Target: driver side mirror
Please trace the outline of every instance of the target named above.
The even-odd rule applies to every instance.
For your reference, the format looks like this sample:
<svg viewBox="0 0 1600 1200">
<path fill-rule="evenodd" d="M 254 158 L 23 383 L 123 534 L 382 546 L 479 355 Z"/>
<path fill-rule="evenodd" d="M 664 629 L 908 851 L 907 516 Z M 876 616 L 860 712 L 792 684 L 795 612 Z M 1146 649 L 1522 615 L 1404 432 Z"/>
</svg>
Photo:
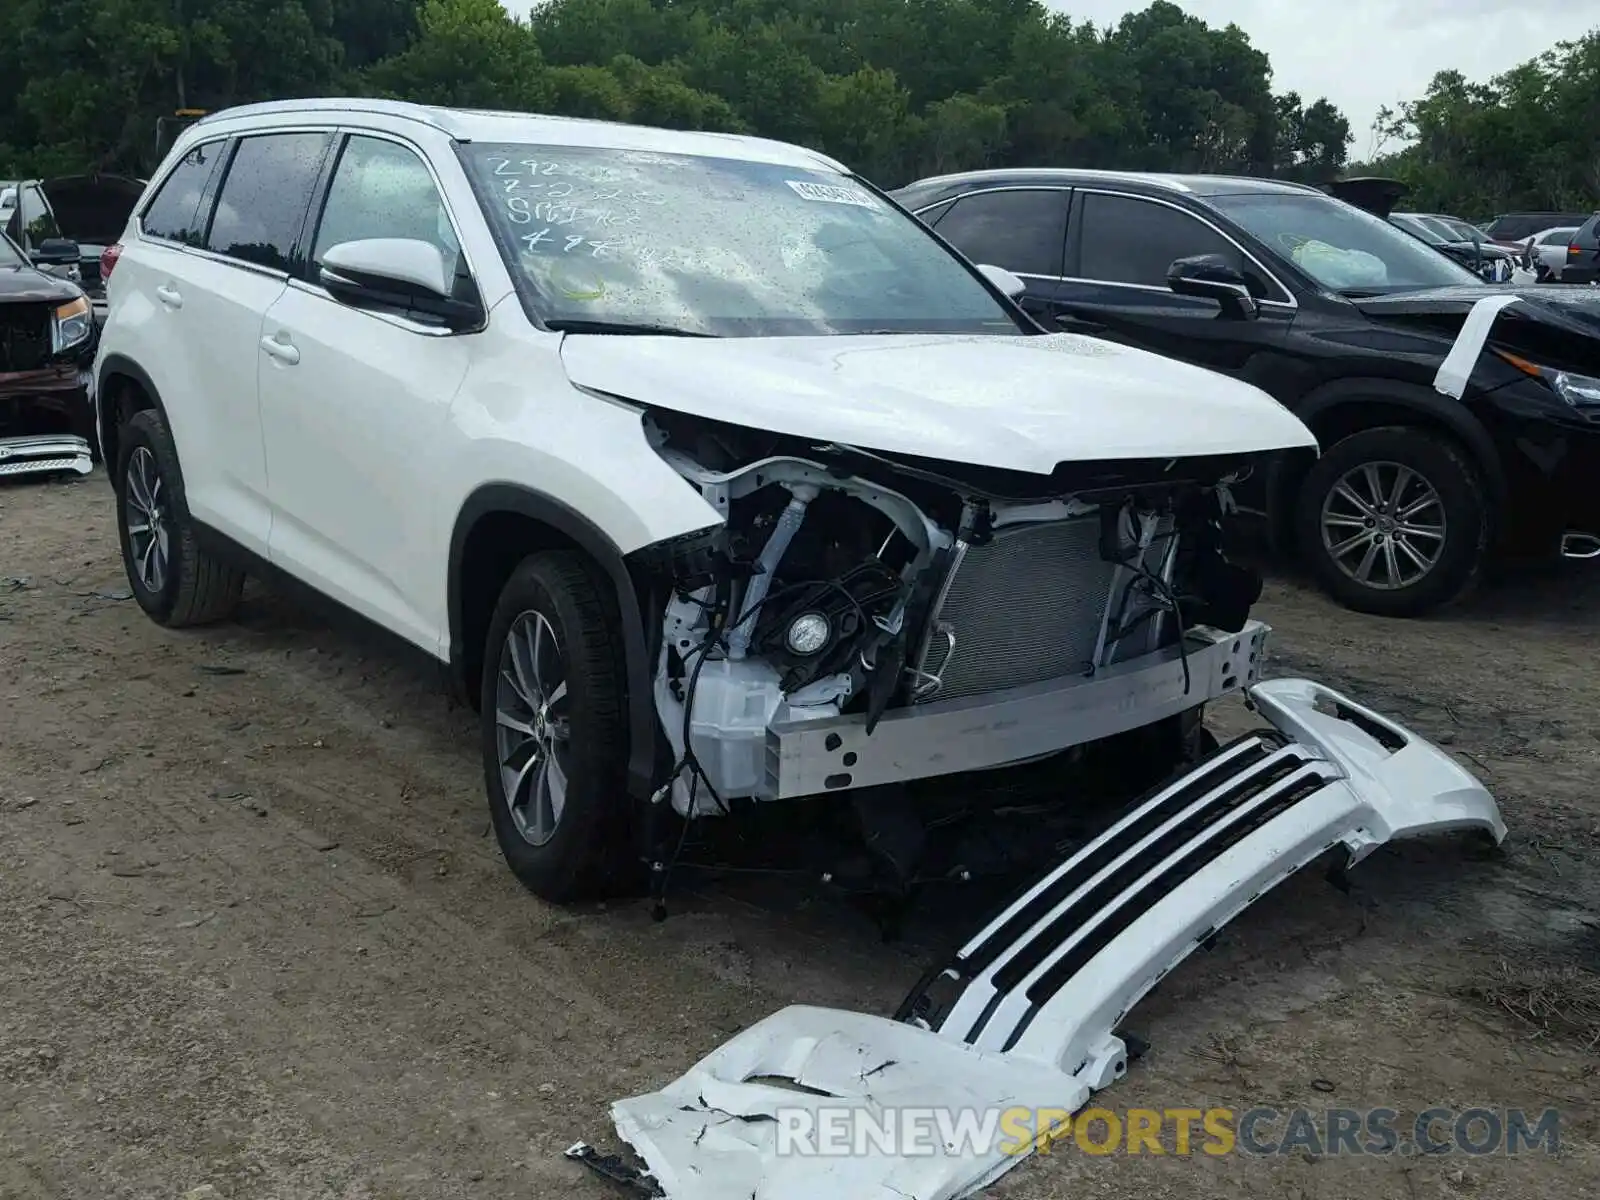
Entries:
<svg viewBox="0 0 1600 1200">
<path fill-rule="evenodd" d="M 1005 268 L 989 264 L 977 264 L 977 269 L 995 286 L 1014 301 L 1018 301 L 1026 292 L 1027 285 L 1021 278 Z"/>
<path fill-rule="evenodd" d="M 454 332 L 475 328 L 486 318 L 480 302 L 456 299 L 453 275 L 441 249 L 426 241 L 404 238 L 376 238 L 337 243 L 323 254 L 318 281 L 336 299 L 352 307 L 392 310 L 411 317 L 437 323 Z"/>
<path fill-rule="evenodd" d="M 1206 254 L 1175 259 L 1167 273 L 1167 285 L 1176 294 L 1216 300 L 1221 306 L 1223 315 L 1231 319 L 1252 320 L 1259 316 L 1259 309 L 1244 276 L 1219 254 Z"/>
<path fill-rule="evenodd" d="M 76 242 L 66 238 L 47 238 L 42 240 L 30 255 L 31 261 L 37 266 L 59 266 L 78 263 L 81 255 L 80 248 Z"/>
</svg>

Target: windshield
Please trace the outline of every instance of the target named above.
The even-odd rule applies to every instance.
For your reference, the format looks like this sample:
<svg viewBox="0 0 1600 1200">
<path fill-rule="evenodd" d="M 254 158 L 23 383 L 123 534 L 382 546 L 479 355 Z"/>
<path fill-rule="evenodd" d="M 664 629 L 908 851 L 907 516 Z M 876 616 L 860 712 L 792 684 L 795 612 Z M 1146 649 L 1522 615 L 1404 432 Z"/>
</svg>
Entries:
<svg viewBox="0 0 1600 1200">
<path fill-rule="evenodd" d="M 1373 214 L 1325 196 L 1310 194 L 1249 193 L 1213 197 L 1211 202 L 1237 224 L 1325 288 L 1344 294 L 1371 294 L 1452 286 L 1483 286 L 1483 280 L 1438 251 Z"/>
<path fill-rule="evenodd" d="M 1448 217 L 1436 217 L 1431 219 L 1454 240 L 1479 243 L 1490 241 L 1482 231 L 1464 221 Z"/>
<path fill-rule="evenodd" d="M 0 233 L 0 268 L 11 268 L 28 265 L 28 260 L 6 234 Z"/>
<path fill-rule="evenodd" d="M 1393 214 L 1390 221 L 1432 245 L 1455 240 L 1453 237 L 1446 236 L 1426 219 L 1410 214 Z"/>
<path fill-rule="evenodd" d="M 460 151 L 525 306 L 548 324 L 604 332 L 609 325 L 715 336 L 783 336 L 892 332 L 1018 333 L 1022 329 L 990 291 L 921 225 L 846 177 L 833 173 L 734 159 L 563 146 L 468 144 Z"/>
</svg>

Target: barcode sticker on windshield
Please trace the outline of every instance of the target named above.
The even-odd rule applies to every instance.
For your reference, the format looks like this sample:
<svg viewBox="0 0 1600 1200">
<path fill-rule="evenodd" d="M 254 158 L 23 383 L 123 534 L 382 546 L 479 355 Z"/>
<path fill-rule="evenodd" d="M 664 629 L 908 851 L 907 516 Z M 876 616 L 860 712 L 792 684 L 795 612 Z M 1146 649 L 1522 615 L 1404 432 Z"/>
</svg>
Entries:
<svg viewBox="0 0 1600 1200">
<path fill-rule="evenodd" d="M 852 205 L 876 210 L 880 207 L 875 199 L 863 190 L 850 186 L 823 184 L 808 181 L 786 180 L 787 185 L 804 199 L 822 202 Z"/>
</svg>

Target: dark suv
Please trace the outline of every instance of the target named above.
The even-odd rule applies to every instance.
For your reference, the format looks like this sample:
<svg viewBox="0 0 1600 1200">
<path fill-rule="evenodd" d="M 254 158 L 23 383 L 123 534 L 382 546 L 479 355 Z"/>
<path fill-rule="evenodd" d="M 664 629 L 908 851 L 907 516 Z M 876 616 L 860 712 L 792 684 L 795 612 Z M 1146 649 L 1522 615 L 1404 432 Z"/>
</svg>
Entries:
<svg viewBox="0 0 1600 1200">
<path fill-rule="evenodd" d="M 104 320 L 104 290 L 100 269 L 102 251 L 120 236 L 144 187 L 144 181 L 116 175 L 103 174 L 58 177 L 44 180 L 25 180 L 2 185 L 15 201 L 0 217 L 3 232 L 20 248 L 32 264 L 81 284 L 93 304 L 97 323 Z"/>
<path fill-rule="evenodd" d="M 1581 222 L 1573 222 L 1580 226 L 1570 239 L 1566 253 L 1566 258 L 1559 275 L 1559 282 L 1575 284 L 1593 284 L 1600 280 L 1600 212 L 1596 212 Z"/>
<path fill-rule="evenodd" d="M 1267 513 L 1277 545 L 1296 547 L 1330 592 L 1350 607 L 1388 615 L 1417 615 L 1461 595 L 1479 575 L 1493 548 L 1600 559 L 1600 309 L 1589 289 L 1495 287 L 1379 217 L 1308 186 L 1262 180 L 1043 169 L 977 172 L 919 181 L 891 195 L 974 261 L 1006 267 L 1026 282 L 1021 304 L 1044 325 L 1150 349 L 1250 381 L 1289 407 L 1317 433 L 1323 453 L 1284 456 L 1262 477 L 1243 482 L 1240 500 Z M 1499 297 L 1484 336 L 1464 319 L 1479 301 Z"/>
<path fill-rule="evenodd" d="M 1580 225 L 1586 218 L 1586 213 L 1534 212 L 1529 211 L 1500 214 L 1482 228 L 1490 239 L 1503 245 L 1521 244 L 1531 237 L 1548 229 Z"/>
</svg>

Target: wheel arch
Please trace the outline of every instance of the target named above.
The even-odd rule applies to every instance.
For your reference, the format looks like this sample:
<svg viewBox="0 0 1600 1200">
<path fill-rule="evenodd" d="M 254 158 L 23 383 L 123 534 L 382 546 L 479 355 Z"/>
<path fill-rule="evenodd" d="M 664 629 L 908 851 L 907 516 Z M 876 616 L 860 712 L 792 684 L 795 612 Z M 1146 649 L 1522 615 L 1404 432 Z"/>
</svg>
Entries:
<svg viewBox="0 0 1600 1200">
<path fill-rule="evenodd" d="M 99 364 L 95 380 L 95 407 L 96 429 L 102 458 L 108 472 L 114 474 L 118 462 L 120 429 L 134 413 L 151 407 L 159 412 L 176 449 L 177 443 L 170 419 L 159 391 L 143 368 L 125 355 L 113 353 L 105 356 Z"/>
<path fill-rule="evenodd" d="M 521 484 L 490 483 L 477 488 L 459 509 L 450 540 L 448 571 L 449 672 L 453 686 L 471 706 L 479 707 L 484 645 L 490 618 L 506 579 L 525 556 L 543 549 L 570 549 L 583 554 L 601 570 L 614 589 L 624 653 L 629 737 L 628 785 L 630 793 L 641 799 L 649 796 L 655 771 L 656 733 L 651 684 L 651 664 L 637 585 L 619 548 L 600 528 L 562 501 Z"/>
<path fill-rule="evenodd" d="M 1491 523 L 1498 524 L 1508 489 L 1506 471 L 1488 431 L 1466 404 L 1413 383 L 1383 378 L 1346 378 L 1323 384 L 1291 406 L 1296 415 L 1314 432 L 1323 451 L 1344 438 L 1362 430 L 1387 426 L 1407 426 L 1444 434 L 1460 444 L 1481 474 L 1489 502 Z M 1297 491 L 1316 459 L 1308 452 L 1281 455 L 1274 463 L 1267 482 L 1267 505 L 1274 548 L 1281 550 L 1292 545 L 1293 514 Z"/>
</svg>

